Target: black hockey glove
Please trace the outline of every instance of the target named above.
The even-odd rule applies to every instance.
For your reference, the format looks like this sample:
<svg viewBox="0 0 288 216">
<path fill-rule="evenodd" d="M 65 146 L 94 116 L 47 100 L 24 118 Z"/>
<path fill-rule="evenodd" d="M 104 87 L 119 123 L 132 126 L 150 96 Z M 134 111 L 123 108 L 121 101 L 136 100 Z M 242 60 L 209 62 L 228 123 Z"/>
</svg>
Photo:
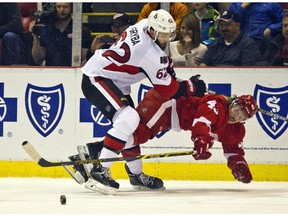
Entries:
<svg viewBox="0 0 288 216">
<path fill-rule="evenodd" d="M 190 79 L 192 83 L 193 83 L 196 88 L 196 92 L 195 92 L 194 96 L 200 97 L 204 96 L 204 95 L 206 91 L 206 85 L 204 81 L 202 80 L 200 80 L 200 75 L 198 74 L 199 75 L 192 76 Z"/>
</svg>

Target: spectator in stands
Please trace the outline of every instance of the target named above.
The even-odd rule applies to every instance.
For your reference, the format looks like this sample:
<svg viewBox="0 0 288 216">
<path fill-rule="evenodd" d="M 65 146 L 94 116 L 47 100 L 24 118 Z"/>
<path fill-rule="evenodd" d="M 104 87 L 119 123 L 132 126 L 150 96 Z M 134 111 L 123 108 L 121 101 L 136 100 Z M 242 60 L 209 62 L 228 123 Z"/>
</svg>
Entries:
<svg viewBox="0 0 288 216">
<path fill-rule="evenodd" d="M 268 45 L 265 51 L 263 56 L 263 60 L 267 62 L 268 65 L 281 66 L 288 66 L 288 13 L 283 14 L 282 25 L 282 32 L 280 33 L 268 43 Z"/>
<path fill-rule="evenodd" d="M 200 32 L 200 28 L 198 19 L 192 14 L 188 13 L 182 19 L 179 29 L 179 41 L 170 42 L 170 55 L 175 66 L 198 66 L 201 62 L 204 55 L 207 49 L 206 45 L 201 44 Z"/>
<path fill-rule="evenodd" d="M 87 57 L 86 55 L 87 60 L 94 54 L 95 50 L 103 48 L 108 48 L 119 38 L 123 31 L 124 31 L 132 24 L 132 20 L 130 16 L 125 13 L 118 13 L 113 16 L 111 24 L 112 35 L 111 36 L 103 35 L 99 35 L 95 37 L 92 43 L 90 48 L 87 53 Z"/>
<path fill-rule="evenodd" d="M 257 3 L 243 2 L 241 3 L 232 3 L 230 6 L 230 10 L 236 13 L 240 19 L 241 25 L 241 32 L 245 33 L 248 36 L 252 38 L 257 42 L 261 52 L 264 51 L 268 41 L 278 33 L 281 29 L 282 23 L 282 19 L 284 11 L 279 3 L 270 3 L 266 2 L 262 3 Z"/>
<path fill-rule="evenodd" d="M 179 27 L 182 17 L 188 13 L 189 12 L 189 8 L 184 4 L 179 2 L 176 2 L 172 3 L 171 1 L 170 6 L 170 11 L 169 11 L 176 23 L 176 31 L 178 32 Z M 160 9 L 160 3 L 151 2 L 146 4 L 145 4 L 142 9 L 136 22 L 136 23 L 145 18 L 149 18 L 148 17 L 151 11 Z M 177 33 L 176 39 L 180 37 L 179 36 Z"/>
<path fill-rule="evenodd" d="M 218 16 L 220 15 L 218 11 L 208 4 L 206 3 L 194 2 L 196 3 L 190 3 L 191 5 L 191 9 L 190 13 L 196 16 L 199 20 L 200 25 L 201 29 L 201 37 L 202 43 L 206 44 L 207 45 L 211 43 L 213 41 L 220 36 L 217 29 L 218 27 Z"/>
<path fill-rule="evenodd" d="M 36 23 L 36 20 L 31 22 L 29 28 L 33 35 L 33 40 L 32 55 L 36 64 L 42 65 L 45 60 L 45 66 L 71 66 L 72 60 L 72 10 L 73 3 L 65 3 L 57 2 L 55 5 L 56 14 L 55 16 L 56 18 L 54 22 L 54 16 L 51 16 L 51 23 L 45 25 L 42 31 L 35 31 L 34 27 Z M 82 66 L 86 61 L 86 55 L 87 51 L 91 44 L 92 39 L 90 31 L 86 27 L 82 26 L 82 45 L 81 56 Z"/>
<path fill-rule="evenodd" d="M 20 55 L 24 48 L 24 44 L 21 38 L 21 34 L 23 33 L 23 27 L 21 21 L 21 16 L 20 9 L 17 3 L 1 3 L 0 6 L 0 61 L 1 65 L 13 65 L 19 63 Z"/>
<path fill-rule="evenodd" d="M 221 37 L 210 44 L 203 58 L 202 62 L 199 66 L 218 66 L 222 65 L 239 66 L 250 66 L 255 64 L 261 60 L 261 55 L 258 47 L 255 41 L 251 38 L 240 32 L 240 21 L 236 13 L 229 11 L 224 11 L 219 20 L 219 24 Z"/>
</svg>

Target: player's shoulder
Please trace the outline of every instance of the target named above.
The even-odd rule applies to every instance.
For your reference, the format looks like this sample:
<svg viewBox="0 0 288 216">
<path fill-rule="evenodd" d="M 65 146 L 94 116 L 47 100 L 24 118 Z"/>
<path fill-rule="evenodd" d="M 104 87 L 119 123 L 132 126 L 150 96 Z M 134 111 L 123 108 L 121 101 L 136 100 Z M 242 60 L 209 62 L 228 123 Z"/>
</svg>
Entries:
<svg viewBox="0 0 288 216">
<path fill-rule="evenodd" d="M 149 36 L 147 32 L 147 19 L 143 19 L 145 20 L 142 20 L 138 23 L 129 27 L 130 28 L 126 29 L 126 35 L 127 33 L 126 42 L 134 49 L 145 49 L 149 48 L 149 43 L 151 43 L 150 37 Z"/>
</svg>

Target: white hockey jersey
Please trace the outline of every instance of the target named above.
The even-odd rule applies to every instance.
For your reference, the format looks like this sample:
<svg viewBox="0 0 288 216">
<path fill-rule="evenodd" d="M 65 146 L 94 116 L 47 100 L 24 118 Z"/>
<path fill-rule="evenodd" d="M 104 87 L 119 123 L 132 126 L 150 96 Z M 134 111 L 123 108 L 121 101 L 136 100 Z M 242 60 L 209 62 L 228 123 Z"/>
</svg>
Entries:
<svg viewBox="0 0 288 216">
<path fill-rule="evenodd" d="M 138 23 L 129 27 L 125 32 L 123 32 L 119 40 L 114 43 L 109 49 L 102 49 L 96 50 L 96 52 L 82 68 L 82 72 L 89 77 L 104 77 L 112 80 L 123 93 L 124 94 L 131 94 L 131 85 L 138 82 L 147 77 L 153 85 L 156 90 L 164 97 L 172 97 L 177 91 L 180 85 L 167 73 L 167 69 L 169 62 L 167 55 L 152 39 L 147 33 L 147 28 L 148 20 L 144 19 Z"/>
</svg>

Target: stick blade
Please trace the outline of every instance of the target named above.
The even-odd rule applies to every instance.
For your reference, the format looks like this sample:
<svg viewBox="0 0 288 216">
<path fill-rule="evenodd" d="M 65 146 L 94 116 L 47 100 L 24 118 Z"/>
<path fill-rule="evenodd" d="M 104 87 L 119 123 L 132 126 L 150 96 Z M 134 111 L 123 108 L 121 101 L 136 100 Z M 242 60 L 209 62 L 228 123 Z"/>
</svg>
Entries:
<svg viewBox="0 0 288 216">
<path fill-rule="evenodd" d="M 32 144 L 27 141 L 24 141 L 22 144 L 22 146 L 29 156 L 38 164 L 43 167 L 47 167 L 52 165 L 42 157 L 32 145 Z"/>
</svg>

